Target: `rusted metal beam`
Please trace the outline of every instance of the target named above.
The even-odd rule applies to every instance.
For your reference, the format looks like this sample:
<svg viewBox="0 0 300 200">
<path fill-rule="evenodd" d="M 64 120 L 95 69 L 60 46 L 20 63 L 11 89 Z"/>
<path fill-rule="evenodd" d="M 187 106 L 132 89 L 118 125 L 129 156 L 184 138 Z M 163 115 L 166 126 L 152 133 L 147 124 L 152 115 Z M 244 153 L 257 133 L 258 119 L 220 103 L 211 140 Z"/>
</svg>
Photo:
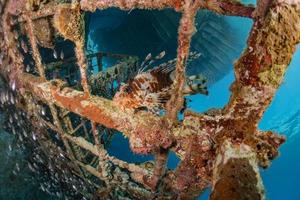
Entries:
<svg viewBox="0 0 300 200">
<path fill-rule="evenodd" d="M 142 0 L 116 0 L 112 1 L 98 0 L 82 0 L 81 2 L 80 0 L 81 9 L 88 11 L 94 11 L 97 9 L 105 9 L 109 8 L 114 7 L 125 10 L 129 10 L 137 8 L 138 9 L 160 9 L 169 8 L 180 9 L 183 4 L 184 3 L 180 0 L 154 0 L 150 1 Z"/>
<path fill-rule="evenodd" d="M 120 54 L 116 54 L 105 52 L 96 52 L 98 53 L 90 54 L 86 55 L 86 59 L 89 60 L 95 58 L 97 58 L 102 57 L 100 58 L 107 57 L 114 58 L 118 59 L 134 57 L 135 56 Z M 76 57 L 71 57 L 63 60 L 58 61 L 46 64 L 45 66 L 46 70 L 53 70 L 57 68 L 60 68 L 62 65 L 67 64 L 75 63 L 77 59 Z M 100 69 L 99 72 L 101 71 Z"/>
<path fill-rule="evenodd" d="M 29 74 L 24 73 L 22 79 L 18 83 L 33 92 L 35 96 L 39 97 L 47 102 L 51 102 L 61 107 L 69 110 L 77 114 L 87 118 L 93 121 L 104 125 L 108 128 L 115 129 L 124 132 L 122 133 L 129 137 L 134 134 L 141 134 L 141 132 L 153 130 L 157 131 L 156 133 L 156 137 L 160 136 L 162 137 L 166 136 L 170 131 L 168 128 L 164 127 L 161 119 L 149 113 L 143 112 L 135 114 L 133 110 L 129 109 L 122 110 L 110 100 L 95 96 L 85 97 L 84 93 L 70 88 L 62 88 L 66 84 L 61 81 L 44 82 L 39 78 Z M 133 148 L 143 148 L 139 151 L 145 151 L 145 153 L 152 149 L 152 147 L 148 148 L 139 145 Z M 161 146 L 170 146 L 171 140 L 162 140 Z M 150 140 L 157 140 L 150 135 L 149 135 Z M 143 137 L 148 137 L 146 133 Z M 154 144 L 158 147 L 160 144 Z"/>
<path fill-rule="evenodd" d="M 185 79 L 185 68 L 189 53 L 191 42 L 192 37 L 196 30 L 195 25 L 195 18 L 197 11 L 198 1 L 186 0 L 184 2 L 184 10 L 181 18 L 180 23 L 178 30 L 178 41 L 177 58 L 175 74 L 174 82 L 172 87 L 173 93 L 170 99 L 167 103 L 166 108 L 167 112 L 166 117 L 173 122 L 177 122 L 178 114 L 181 109 L 182 109 L 184 101 L 183 92 L 186 80 Z"/>
<path fill-rule="evenodd" d="M 30 17 L 31 16 L 26 15 L 27 23 L 27 29 L 28 35 L 32 50 L 33 57 L 35 62 L 35 66 L 37 67 L 39 74 L 44 80 L 45 78 L 45 71 L 44 67 L 42 63 L 42 59 L 38 48 L 36 36 L 34 34 L 34 25 Z"/>
<path fill-rule="evenodd" d="M 80 147 L 92 153 L 93 155 L 98 156 L 99 156 L 99 159 L 104 160 L 108 160 L 120 167 L 128 170 L 133 173 L 141 174 L 145 174 L 146 172 L 146 170 L 142 168 L 137 165 L 125 162 L 114 157 L 109 155 L 105 149 L 101 149 L 101 151 L 98 151 L 97 147 L 93 144 L 85 140 L 84 138 L 80 137 L 75 137 L 60 131 L 57 127 L 48 122 L 44 121 L 42 122 L 48 126 L 48 127 L 57 132 L 63 137 L 67 139 Z M 135 177 L 139 176 L 137 175 L 133 176 Z"/>
<path fill-rule="evenodd" d="M 114 170 L 113 176 L 111 180 L 106 176 L 104 174 L 106 173 L 101 173 L 96 169 L 90 166 L 78 161 L 76 161 L 76 163 L 88 172 L 92 174 L 96 177 L 97 177 L 101 180 L 105 180 L 105 184 L 106 182 L 108 188 L 113 188 L 111 187 L 116 186 L 122 188 L 126 191 L 128 192 L 129 191 L 133 192 L 134 190 L 135 195 L 139 195 L 138 199 L 139 198 L 148 198 L 151 196 L 151 192 L 145 189 L 139 188 L 137 184 L 134 188 L 134 184 L 129 184 L 125 182 L 129 180 L 126 180 L 127 177 L 120 173 L 119 172 L 121 171 Z M 120 182 L 124 182 L 124 184 L 120 184 Z M 121 179 L 123 178 L 124 180 Z"/>
<path fill-rule="evenodd" d="M 52 16 L 56 13 L 55 12 L 59 6 L 60 5 L 51 4 L 53 5 L 46 5 L 45 7 L 41 8 L 36 11 L 27 11 L 29 10 L 23 11 L 23 14 L 19 15 L 18 18 L 17 22 L 20 23 L 28 21 L 28 18 L 24 16 L 29 16 L 30 20 L 34 21 L 34 20 L 46 17 Z"/>
<path fill-rule="evenodd" d="M 207 0 L 205 1 L 198 1 L 200 2 L 199 7 L 199 9 L 207 9 L 219 14 L 230 16 L 236 16 L 250 18 L 254 18 L 255 12 L 254 14 L 255 8 L 255 7 L 251 5 L 245 5 L 239 1 L 233 0 Z"/>
<path fill-rule="evenodd" d="M 230 141 L 225 141 L 219 149 L 219 151 L 215 161 L 215 165 L 213 175 L 213 185 L 212 192 L 210 196 L 210 200 L 261 200 L 265 199 L 264 194 L 264 189 L 260 175 L 258 166 L 258 162 L 255 151 L 249 146 L 243 144 L 237 145 L 232 144 Z"/>
<path fill-rule="evenodd" d="M 184 11 L 185 1 L 179 0 L 157 0 L 153 1 L 137 0 L 117 0 L 108 2 L 103 0 L 84 0 L 80 2 L 81 6 L 81 9 L 88 11 L 94 11 L 97 9 L 106 9 L 110 7 L 115 7 L 123 10 L 140 9 L 159 9 L 172 8 L 178 11 Z M 254 18 L 254 12 L 255 8 L 250 5 L 245 5 L 237 1 L 233 0 L 207 0 L 205 1 L 193 1 L 198 4 L 197 9 L 207 9 L 220 14 L 224 15 L 233 16 L 237 16 L 250 18 Z"/>
<path fill-rule="evenodd" d="M 264 156 L 273 157 L 274 153 L 270 150 L 270 155 L 261 156 L 258 152 L 261 147 L 259 142 L 251 139 L 256 134 L 265 137 L 271 137 L 266 133 L 262 134 L 256 133 L 257 125 L 267 107 L 268 107 L 277 89 L 280 85 L 282 81 L 287 67 L 290 62 L 297 45 L 300 41 L 300 0 L 294 1 L 259 1 L 258 14 L 250 35 L 248 42 L 248 47 L 244 53 L 235 65 L 236 80 L 232 87 L 232 95 L 230 101 L 225 110 L 227 116 L 236 119 L 236 124 L 228 125 L 220 135 L 219 142 L 220 145 L 214 167 L 213 185 L 214 185 L 210 200 L 227 199 L 241 200 L 246 199 L 255 199 L 259 200 L 264 199 L 264 192 L 257 165 L 264 167 L 269 165 L 270 158 Z M 281 52 L 282 48 L 285 52 Z M 227 140 L 231 137 L 231 141 Z"/>
<path fill-rule="evenodd" d="M 81 78 L 81 84 L 83 88 L 85 95 L 88 96 L 90 95 L 90 88 L 88 82 L 87 69 L 88 67 L 87 62 L 85 57 L 84 48 L 84 41 L 82 40 L 76 42 L 76 56 L 78 61 L 78 65 L 80 70 Z"/>
</svg>

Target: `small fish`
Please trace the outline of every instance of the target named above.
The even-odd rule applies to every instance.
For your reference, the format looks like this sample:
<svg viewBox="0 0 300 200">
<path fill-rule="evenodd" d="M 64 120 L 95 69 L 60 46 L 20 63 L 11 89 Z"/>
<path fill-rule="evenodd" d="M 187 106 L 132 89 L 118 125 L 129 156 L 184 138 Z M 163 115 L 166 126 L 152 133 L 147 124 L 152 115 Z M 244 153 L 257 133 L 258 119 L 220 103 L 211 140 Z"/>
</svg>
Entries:
<svg viewBox="0 0 300 200">
<path fill-rule="evenodd" d="M 16 163 L 16 170 L 19 171 L 20 171 L 20 167 L 18 163 Z"/>
<path fill-rule="evenodd" d="M 58 58 L 56 50 L 54 50 L 53 52 L 53 56 L 56 60 Z"/>
<path fill-rule="evenodd" d="M 23 130 L 23 134 L 26 139 L 28 136 L 26 130 Z"/>
<path fill-rule="evenodd" d="M 28 54 L 26 53 L 28 53 L 28 48 L 25 42 L 24 41 L 23 39 L 21 42 L 21 48 L 23 49 L 24 53 Z"/>
<path fill-rule="evenodd" d="M 15 99 L 13 95 L 11 95 L 10 98 L 10 102 L 12 105 L 15 104 Z"/>
<path fill-rule="evenodd" d="M 11 88 L 14 92 L 16 88 L 16 84 L 14 80 L 11 85 Z"/>
<path fill-rule="evenodd" d="M 17 121 L 19 118 L 17 113 L 14 113 L 14 117 Z"/>
<path fill-rule="evenodd" d="M 26 72 L 29 73 L 30 71 L 30 66 L 28 64 L 26 67 Z"/>
<path fill-rule="evenodd" d="M 23 138 L 20 133 L 19 137 L 18 137 L 21 142 L 23 142 Z"/>
<path fill-rule="evenodd" d="M 31 163 L 28 162 L 28 166 L 31 171 L 34 172 L 35 172 L 35 170 L 33 166 L 32 167 Z"/>
<path fill-rule="evenodd" d="M 46 111 L 44 107 L 42 107 L 41 109 L 41 113 L 44 117 L 46 115 Z"/>
<path fill-rule="evenodd" d="M 12 147 L 10 143 L 8 146 L 10 153 L 12 151 Z"/>
<path fill-rule="evenodd" d="M 61 60 L 64 60 L 64 53 L 65 52 L 61 51 L 60 56 Z"/>
</svg>

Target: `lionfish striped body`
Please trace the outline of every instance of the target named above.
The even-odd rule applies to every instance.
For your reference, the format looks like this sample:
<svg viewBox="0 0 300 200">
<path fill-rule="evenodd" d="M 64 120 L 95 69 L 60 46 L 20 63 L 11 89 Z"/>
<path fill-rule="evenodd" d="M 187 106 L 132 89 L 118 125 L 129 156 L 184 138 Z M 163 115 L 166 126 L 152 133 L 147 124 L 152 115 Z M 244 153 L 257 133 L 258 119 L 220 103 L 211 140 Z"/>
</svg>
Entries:
<svg viewBox="0 0 300 200">
<path fill-rule="evenodd" d="M 145 67 L 132 79 L 126 84 L 121 86 L 119 91 L 114 97 L 113 101 L 122 108 L 126 108 L 139 109 L 144 108 L 152 112 L 156 113 L 160 110 L 165 109 L 166 102 L 170 99 L 174 78 L 174 74 L 176 59 L 174 59 L 158 66 L 154 68 L 144 72 Z M 207 89 L 205 85 L 205 78 L 198 76 L 191 76 L 187 78 L 186 85 L 184 92 L 185 95 L 193 94 L 197 93 L 208 94 Z M 198 80 L 200 83 L 193 83 Z"/>
</svg>

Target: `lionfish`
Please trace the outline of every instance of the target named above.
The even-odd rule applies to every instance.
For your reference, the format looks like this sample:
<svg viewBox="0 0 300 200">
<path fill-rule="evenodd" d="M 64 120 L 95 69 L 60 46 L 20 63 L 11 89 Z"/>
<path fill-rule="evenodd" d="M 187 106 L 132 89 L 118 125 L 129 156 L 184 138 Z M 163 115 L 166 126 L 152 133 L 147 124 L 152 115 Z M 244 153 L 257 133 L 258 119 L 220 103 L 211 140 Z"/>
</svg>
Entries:
<svg viewBox="0 0 300 200">
<path fill-rule="evenodd" d="M 129 108 L 138 110 L 145 109 L 151 112 L 158 114 L 160 110 L 165 110 L 166 103 L 167 103 L 171 96 L 172 87 L 174 80 L 174 76 L 176 61 L 177 59 L 170 60 L 155 67 L 151 69 L 146 70 L 151 64 L 160 59 L 164 57 L 165 53 L 164 51 L 157 56 L 153 59 L 151 54 L 149 53 L 141 65 L 141 67 L 134 78 L 129 79 L 128 83 L 121 85 L 119 90 L 114 96 L 113 100 L 116 104 L 122 108 Z M 186 84 L 183 92 L 185 96 L 199 93 L 201 94 L 208 95 L 208 91 L 206 85 L 206 79 L 201 75 L 193 75 L 186 78 Z M 200 54 L 196 52 L 191 52 L 188 59 L 188 62 L 198 58 Z M 186 98 L 184 107 L 182 111 L 186 108 Z"/>
</svg>

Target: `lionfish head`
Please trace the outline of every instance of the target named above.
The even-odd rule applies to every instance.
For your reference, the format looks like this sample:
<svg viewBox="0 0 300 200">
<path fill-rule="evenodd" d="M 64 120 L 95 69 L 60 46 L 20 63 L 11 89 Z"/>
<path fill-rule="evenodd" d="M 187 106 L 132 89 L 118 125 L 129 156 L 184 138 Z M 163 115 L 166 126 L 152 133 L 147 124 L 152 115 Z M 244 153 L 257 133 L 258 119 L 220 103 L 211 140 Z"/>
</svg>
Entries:
<svg viewBox="0 0 300 200">
<path fill-rule="evenodd" d="M 138 107 L 134 97 L 133 92 L 129 84 L 125 84 L 121 86 L 118 92 L 115 95 L 113 99 L 113 100 L 116 104 L 122 108 L 134 108 Z"/>
</svg>

